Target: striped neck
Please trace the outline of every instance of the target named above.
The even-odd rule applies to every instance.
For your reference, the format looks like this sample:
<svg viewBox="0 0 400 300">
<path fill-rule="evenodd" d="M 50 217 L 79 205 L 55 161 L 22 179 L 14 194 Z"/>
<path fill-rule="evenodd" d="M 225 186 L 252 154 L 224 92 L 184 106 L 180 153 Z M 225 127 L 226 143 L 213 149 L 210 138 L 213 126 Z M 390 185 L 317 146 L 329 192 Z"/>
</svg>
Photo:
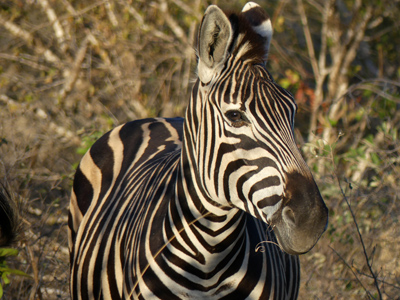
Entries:
<svg viewBox="0 0 400 300">
<path fill-rule="evenodd" d="M 246 221 L 245 212 L 234 207 L 228 206 L 223 206 L 210 198 L 199 182 L 199 173 L 194 165 L 193 153 L 187 149 L 191 147 L 190 139 L 187 138 L 186 125 L 184 125 L 184 135 L 180 163 L 177 169 L 177 181 L 175 198 L 171 200 L 165 227 L 169 224 L 175 224 L 174 233 L 181 244 L 187 244 L 178 251 L 183 251 L 194 260 L 195 265 L 206 272 L 212 272 L 218 263 L 226 257 L 234 257 L 238 247 L 242 247 L 246 239 Z"/>
<path fill-rule="evenodd" d="M 186 146 L 187 146 L 185 137 L 183 140 L 183 147 L 178 177 L 177 194 L 175 203 L 180 215 L 184 216 L 188 223 L 201 227 L 201 231 L 207 231 L 211 241 L 214 237 L 218 241 L 225 239 L 217 236 L 219 231 L 229 235 L 234 230 L 238 231 L 236 228 L 242 220 L 245 213 L 237 208 L 230 206 L 224 206 L 209 197 L 208 193 L 201 186 L 199 177 L 199 173 L 193 165 L 193 161 L 189 156 Z M 236 232 L 236 237 L 243 233 Z"/>
</svg>

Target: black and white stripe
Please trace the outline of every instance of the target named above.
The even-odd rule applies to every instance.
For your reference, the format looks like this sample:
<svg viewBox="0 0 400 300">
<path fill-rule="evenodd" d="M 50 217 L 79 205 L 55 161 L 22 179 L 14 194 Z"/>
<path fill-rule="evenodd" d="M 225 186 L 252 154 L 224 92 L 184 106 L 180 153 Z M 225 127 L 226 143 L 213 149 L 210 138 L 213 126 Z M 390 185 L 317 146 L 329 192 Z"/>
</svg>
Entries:
<svg viewBox="0 0 400 300">
<path fill-rule="evenodd" d="M 248 2 L 240 14 L 225 15 L 217 6 L 210 6 L 206 12 L 199 30 L 198 62 L 198 80 L 194 86 L 185 119 L 149 119 L 134 121 L 118 127 L 101 137 L 83 158 L 75 176 L 70 206 L 69 229 L 71 260 L 71 293 L 73 299 L 297 299 L 300 275 L 297 255 L 311 249 L 325 229 L 327 221 L 327 210 L 311 174 L 294 143 L 293 128 L 296 105 L 291 95 L 275 83 L 264 66 L 273 32 L 268 16 L 258 5 Z"/>
</svg>

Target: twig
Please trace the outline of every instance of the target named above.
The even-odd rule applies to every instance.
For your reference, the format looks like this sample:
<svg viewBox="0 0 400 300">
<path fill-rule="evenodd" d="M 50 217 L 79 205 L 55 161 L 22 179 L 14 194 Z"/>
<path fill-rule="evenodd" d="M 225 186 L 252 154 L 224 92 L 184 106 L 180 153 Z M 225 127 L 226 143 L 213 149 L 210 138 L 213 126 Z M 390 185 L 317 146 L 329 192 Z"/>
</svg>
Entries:
<svg viewBox="0 0 400 300">
<path fill-rule="evenodd" d="M 57 38 L 58 45 L 63 52 L 65 52 L 67 45 L 65 42 L 65 34 L 60 22 L 54 10 L 49 4 L 47 0 L 38 0 L 39 4 L 43 7 L 42 8 L 45 12 L 50 22 L 52 23 L 56 38 Z"/>
<path fill-rule="evenodd" d="M 379 299 L 382 299 L 381 291 L 380 290 L 378 280 L 374 272 L 370 263 L 369 259 L 363 239 L 362 235 L 359 228 L 355 215 L 353 211 L 346 195 L 343 190 L 338 176 L 336 176 L 336 179 L 342 195 L 348 207 L 352 217 L 354 223 L 356 227 L 360 242 L 362 246 L 365 259 L 370 272 L 374 280 L 374 283 L 378 293 L 379 297 Z M 368 292 L 367 292 L 370 297 L 375 298 Z M 352 271 L 354 275 L 354 271 L 350 268 Z M 347 262 L 346 265 L 348 265 Z"/>
<path fill-rule="evenodd" d="M 85 57 L 87 49 L 88 41 L 88 37 L 86 37 L 83 41 L 77 53 L 72 67 L 69 71 L 69 76 L 66 77 L 65 83 L 59 94 L 60 98 L 61 102 L 68 94 L 72 89 L 77 79 L 81 69 L 81 65 Z"/>
<path fill-rule="evenodd" d="M 30 299 L 38 299 L 42 300 L 42 297 L 40 287 L 39 271 L 38 266 L 38 260 L 35 256 L 33 252 L 32 248 L 29 244 L 26 248 L 31 260 L 31 264 L 33 272 L 33 276 L 35 283 L 31 291 L 29 298 Z M 38 298 L 35 297 L 36 294 Z"/>
<path fill-rule="evenodd" d="M 286 5 L 288 1 L 289 0 L 279 0 L 279 2 L 274 9 L 274 12 L 271 18 L 272 24 L 273 24 L 272 28 L 276 28 L 277 20 L 278 22 L 278 17 L 280 16 L 283 9 Z"/>
<path fill-rule="evenodd" d="M 185 94 L 189 86 L 191 71 L 191 64 L 194 57 L 194 52 L 192 48 L 187 46 L 185 54 L 186 58 L 184 62 L 184 67 L 182 79 L 182 88 Z M 189 29 L 188 40 L 190 42 L 194 42 L 196 34 L 196 29 L 197 29 L 196 25 L 198 24 L 197 19 L 196 21 L 192 21 Z M 193 8 L 194 11 L 199 11 L 201 2 L 200 0 L 196 0 L 194 3 Z"/>
<path fill-rule="evenodd" d="M 328 246 L 331 250 L 335 252 L 335 253 L 343 262 L 353 274 L 357 281 L 362 287 L 365 291 L 369 297 L 369 298 L 374 299 L 375 299 L 372 295 L 366 288 L 360 280 L 357 275 L 352 266 L 349 265 L 346 261 L 335 249 L 330 246 Z"/>
<path fill-rule="evenodd" d="M 308 24 L 308 21 L 305 12 L 304 6 L 302 0 L 297 0 L 297 3 L 298 9 L 303 27 L 303 31 L 305 36 L 307 47 L 314 75 L 317 79 L 320 77 L 320 70 L 319 70 L 314 49 L 314 45 L 312 39 L 310 31 Z"/>
<path fill-rule="evenodd" d="M 0 59 L 10 60 L 13 61 L 18 62 L 22 64 L 26 65 L 32 68 L 42 71 L 49 71 L 50 69 L 49 67 L 42 65 L 30 60 L 26 59 L 25 60 L 22 56 L 24 55 L 20 55 L 18 56 L 5 53 L 0 53 Z"/>
<path fill-rule="evenodd" d="M 51 63 L 57 64 L 57 66 L 62 64 L 58 56 L 55 55 L 51 50 L 47 49 L 41 44 L 39 40 L 35 40 L 31 33 L 28 32 L 12 22 L 5 19 L 0 15 L 0 24 L 6 29 L 14 36 L 23 40 L 26 44 L 30 45 L 37 54 L 41 55 L 43 54 L 44 59 Z"/>
<path fill-rule="evenodd" d="M 160 3 L 159 8 L 162 13 L 163 13 L 165 20 L 166 23 L 170 28 L 174 34 L 185 46 L 189 46 L 189 43 L 184 31 L 170 14 L 168 10 L 168 6 L 167 1 L 163 0 L 161 0 Z"/>
<path fill-rule="evenodd" d="M 335 41 L 336 46 L 332 48 L 332 52 L 335 51 L 335 56 L 333 59 L 334 63 L 332 67 L 332 71 L 330 74 L 330 80 L 328 86 L 328 98 L 335 99 L 339 100 L 333 103 L 330 108 L 328 117 L 333 120 L 337 120 L 338 112 L 344 99 L 343 97 L 338 97 L 338 95 L 344 94 L 347 89 L 348 83 L 348 78 L 343 74 L 347 74 L 350 65 L 354 59 L 357 53 L 357 50 L 365 35 L 369 20 L 372 18 L 372 6 L 368 6 L 365 11 L 364 15 L 359 21 L 355 15 L 352 21 L 344 36 L 344 42 L 340 44 L 339 37 L 337 41 Z M 328 140 L 328 136 L 330 135 L 331 127 L 326 127 L 323 134 L 325 139 Z"/>
<path fill-rule="evenodd" d="M 118 27 L 119 23 L 118 22 L 117 17 L 116 17 L 111 4 L 109 0 L 106 0 L 105 2 L 105 6 L 107 13 L 108 17 L 110 21 L 113 26 L 114 27 Z"/>
<path fill-rule="evenodd" d="M 400 290 L 400 286 L 393 284 L 388 282 L 383 279 L 377 278 L 378 281 L 395 289 Z M 372 279 L 374 278 L 370 275 L 368 274 L 366 274 L 358 270 L 357 271 L 359 274 Z"/>
<path fill-rule="evenodd" d="M 4 94 L 0 94 L 0 102 L 3 102 L 9 105 L 13 105 L 16 106 L 20 103 L 12 99 L 6 95 Z"/>
<path fill-rule="evenodd" d="M 328 43 L 329 17 L 331 13 L 332 7 L 334 5 L 334 1 L 330 0 L 325 2 L 325 6 L 323 8 L 322 22 L 321 35 L 321 41 L 319 59 L 318 63 L 320 71 L 320 75 L 323 75 L 323 79 L 319 79 L 323 81 L 325 77 L 329 72 L 326 66 L 326 62 L 327 54 Z"/>
<path fill-rule="evenodd" d="M 314 137 L 314 133 L 317 128 L 318 118 L 318 114 L 322 103 L 324 98 L 324 85 L 326 78 L 330 71 L 331 67 L 327 67 L 327 61 L 328 41 L 329 23 L 329 19 L 332 13 L 334 2 L 334 0 L 325 1 L 324 7 L 317 7 L 320 6 L 316 3 L 311 4 L 320 11 L 322 15 L 322 23 L 321 32 L 320 51 L 318 61 L 318 66 L 319 76 L 315 78 L 316 87 L 315 88 L 315 96 L 314 100 L 311 104 L 311 114 L 309 131 L 308 136 L 309 141 L 312 141 Z"/>
<path fill-rule="evenodd" d="M 111 71 L 111 74 L 116 78 L 120 79 L 122 75 L 121 70 L 115 66 L 114 65 L 111 60 L 107 52 L 102 46 L 100 43 L 92 33 L 89 29 L 87 32 L 87 39 L 88 41 L 94 49 L 99 55 L 105 64 L 107 68 Z"/>
<path fill-rule="evenodd" d="M 198 7 L 198 3 L 195 3 L 194 8 L 192 8 L 184 2 L 180 0 L 170 0 L 173 2 L 181 9 L 183 10 L 189 15 L 194 16 L 199 22 L 202 18 L 202 13 L 199 12 Z"/>
<path fill-rule="evenodd" d="M 383 90 L 375 87 L 381 84 L 390 84 L 396 86 L 400 86 L 400 84 L 397 82 L 384 79 L 376 79 L 374 80 L 367 80 L 360 82 L 361 83 L 351 85 L 347 91 L 346 94 L 350 94 L 356 90 L 367 90 L 371 91 L 376 94 L 391 101 L 398 103 L 400 103 L 400 97 L 396 97 L 389 94 Z M 336 98 L 333 102 L 337 101 L 337 99 Z"/>
<path fill-rule="evenodd" d="M 169 42 L 173 42 L 173 38 L 172 38 L 166 34 L 150 25 L 146 24 L 143 18 L 139 13 L 133 6 L 128 4 L 129 3 L 124 2 L 125 7 L 128 11 L 131 16 L 139 23 L 141 29 L 147 33 L 151 34 L 165 41 Z"/>
<path fill-rule="evenodd" d="M 33 36 L 28 32 L 24 30 L 12 22 L 5 19 L 0 15 L 0 25 L 1 25 L 6 29 L 14 36 L 23 40 L 28 44 L 32 44 L 33 40 Z"/>
<path fill-rule="evenodd" d="M 365 259 L 370 272 L 374 280 L 374 283 L 377 290 L 379 296 L 379 300 L 382 300 L 381 289 L 380 291 L 378 280 L 373 270 L 372 269 L 363 239 L 362 235 L 359 228 L 355 215 L 352 209 L 349 201 L 343 189 L 338 176 L 335 172 L 335 177 L 337 181 L 341 193 L 348 207 L 352 217 L 354 223 L 356 227 L 360 242 L 362 246 Z M 371 299 L 376 299 L 371 294 L 364 286 L 355 273 L 353 269 L 340 255 L 336 250 L 329 246 L 339 257 L 351 271 L 357 280 L 366 292 Z M 333 151 L 331 147 L 330 155 L 331 153 L 331 158 L 333 166 L 333 172 L 336 168 L 334 161 Z"/>
</svg>

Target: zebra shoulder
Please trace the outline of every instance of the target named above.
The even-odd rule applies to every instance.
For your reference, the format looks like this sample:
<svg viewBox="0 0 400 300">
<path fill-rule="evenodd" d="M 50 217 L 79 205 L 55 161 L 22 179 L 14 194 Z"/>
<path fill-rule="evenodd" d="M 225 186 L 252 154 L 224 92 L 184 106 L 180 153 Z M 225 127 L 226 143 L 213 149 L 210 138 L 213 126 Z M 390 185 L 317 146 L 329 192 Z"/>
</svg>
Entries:
<svg viewBox="0 0 400 300">
<path fill-rule="evenodd" d="M 105 134 L 98 140 L 93 145 L 83 157 L 77 169 L 75 176 L 71 195 L 70 212 L 71 227 L 72 231 L 76 232 L 80 222 L 92 203 L 96 203 L 100 199 L 104 197 L 107 192 L 116 180 L 119 174 L 123 174 L 136 163 L 147 160 L 158 152 L 164 153 L 180 149 L 181 145 L 183 126 L 183 118 L 178 118 L 168 119 L 159 118 L 155 119 L 147 119 L 132 121 L 117 127 Z"/>
</svg>

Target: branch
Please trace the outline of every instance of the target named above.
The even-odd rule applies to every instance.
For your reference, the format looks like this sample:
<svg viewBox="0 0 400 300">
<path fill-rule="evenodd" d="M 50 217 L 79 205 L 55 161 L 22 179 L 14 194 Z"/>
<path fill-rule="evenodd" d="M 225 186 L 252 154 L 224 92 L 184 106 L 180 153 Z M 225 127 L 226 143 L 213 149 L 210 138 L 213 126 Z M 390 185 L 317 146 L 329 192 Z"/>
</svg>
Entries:
<svg viewBox="0 0 400 300">
<path fill-rule="evenodd" d="M 174 34 L 185 46 L 189 45 L 189 43 L 184 31 L 175 20 L 169 13 L 168 9 L 168 5 L 166 1 L 165 0 L 161 0 L 159 8 L 162 13 L 163 13 L 165 20 L 166 24 L 168 25 Z"/>
<path fill-rule="evenodd" d="M 191 64 L 194 57 L 194 52 L 192 48 L 187 46 L 186 51 L 186 59 L 184 63 L 184 67 L 182 79 L 182 85 L 181 85 L 184 92 L 186 93 L 189 86 L 191 73 Z M 201 16 L 200 9 L 201 0 L 195 0 L 194 4 L 193 5 L 193 12 L 196 16 L 196 12 L 199 16 L 200 14 L 200 19 L 192 21 L 189 29 L 188 40 L 191 41 L 195 41 L 196 31 L 196 25 L 198 24 L 197 20 L 201 20 Z"/>
<path fill-rule="evenodd" d="M 395 289 L 400 290 L 400 286 L 393 284 L 388 282 L 383 279 L 378 278 L 377 280 L 379 281 L 385 285 L 387 285 Z M 364 273 L 359 270 L 356 271 L 361 275 L 362 275 L 371 279 L 373 279 L 373 277 L 371 275 L 367 274 Z"/>
<path fill-rule="evenodd" d="M 42 8 L 45 12 L 49 20 L 53 25 L 53 27 L 58 44 L 60 48 L 64 53 L 68 45 L 65 42 L 65 34 L 60 22 L 54 10 L 49 4 L 47 0 L 38 0 L 39 4 L 43 7 Z"/>
<path fill-rule="evenodd" d="M 322 15 L 321 41 L 320 52 L 318 62 L 319 76 L 315 78 L 316 85 L 315 88 L 315 96 L 314 101 L 311 105 L 311 114 L 309 130 L 308 135 L 308 140 L 311 141 L 313 140 L 315 136 L 314 134 L 317 128 L 318 120 L 318 114 L 322 103 L 324 98 L 324 84 L 326 80 L 326 76 L 330 73 L 330 68 L 326 68 L 326 63 L 328 44 L 328 39 L 327 41 L 329 26 L 329 20 L 331 15 L 333 11 L 334 0 L 325 1 L 325 6 L 322 8 L 318 8 Z M 319 4 L 313 4 L 315 6 Z"/>
<path fill-rule="evenodd" d="M 322 75 L 324 78 L 328 73 L 328 72 L 326 68 L 326 64 L 327 50 L 328 43 L 327 39 L 328 33 L 328 25 L 329 17 L 332 12 L 332 8 L 335 0 L 325 1 L 325 6 L 323 9 L 323 18 L 321 32 L 321 49 L 319 57 L 319 68 Z"/>
<path fill-rule="evenodd" d="M 307 77 L 309 73 L 303 67 L 296 58 L 297 57 L 291 56 L 291 53 L 285 53 L 288 52 L 284 50 L 275 39 L 272 39 L 271 44 L 273 46 L 284 61 L 292 66 L 301 76 L 302 77 Z"/>
<path fill-rule="evenodd" d="M 360 21 L 358 11 L 353 15 L 351 23 L 346 29 L 346 33 L 344 35 L 344 42 L 341 42 L 339 36 L 343 33 L 337 34 L 337 40 L 334 42 L 337 44 L 332 47 L 331 51 L 333 63 L 328 86 L 328 98 L 335 98 L 344 93 L 344 91 L 347 87 L 347 75 L 349 66 L 352 62 L 357 54 L 357 50 L 362 40 L 364 39 L 365 33 L 368 23 L 372 16 L 373 7 L 368 5 Z M 332 106 L 329 114 L 329 118 L 334 119 L 340 103 L 336 105 Z M 339 28 L 334 26 L 329 30 L 333 33 L 335 31 L 339 32 Z M 356 2 L 354 10 L 358 7 Z"/>
<path fill-rule="evenodd" d="M 16 101 L 12 99 L 5 94 L 0 94 L 0 102 L 3 102 L 8 105 L 18 106 L 19 102 Z M 22 102 L 21 105 L 23 104 Z"/>
<path fill-rule="evenodd" d="M 375 299 L 371 294 L 366 288 L 360 280 L 357 275 L 352 266 L 349 265 L 346 261 L 335 249 L 330 246 L 328 246 L 331 250 L 335 252 L 335 253 L 342 261 L 346 266 L 353 274 L 357 281 L 362 287 L 365 291 L 369 297 L 371 299 Z"/>
<path fill-rule="evenodd" d="M 12 22 L 5 19 L 0 15 L 0 25 L 6 29 L 14 36 L 23 40 L 27 44 L 32 47 L 35 52 L 40 55 L 43 55 L 45 60 L 58 66 L 60 66 L 61 62 L 59 58 L 50 50 L 43 47 L 40 41 L 34 39 L 34 37 L 28 32 Z"/>
<path fill-rule="evenodd" d="M 71 17 L 69 16 L 71 15 L 75 18 L 81 17 L 81 16 L 94 9 L 104 4 L 107 0 L 101 0 L 91 4 L 80 10 L 76 11 L 72 5 L 70 4 L 69 0 L 62 0 L 63 3 L 66 7 L 66 9 L 69 13 L 69 15 L 64 16 L 59 19 L 63 20 Z"/>
<path fill-rule="evenodd" d="M 366 263 L 372 276 L 374 280 L 374 283 L 378 293 L 379 297 L 379 299 L 382 299 L 381 291 L 380 290 L 378 280 L 373 270 L 372 269 L 366 249 L 361 232 L 360 231 L 355 215 L 348 200 L 348 199 L 343 190 L 338 176 L 336 174 L 336 179 L 342 195 L 348 207 L 352 217 L 354 223 L 356 227 L 360 242 L 361 243 Z M 373 298 L 371 294 L 366 290 L 368 295 Z M 350 268 L 355 276 L 357 277 L 352 269 Z M 347 262 L 346 265 L 348 266 Z"/>
<path fill-rule="evenodd" d="M 42 71 L 49 71 L 50 69 L 49 67 L 42 65 L 30 60 L 26 59 L 24 59 L 22 55 L 20 55 L 18 56 L 5 53 L 0 53 L 0 59 L 9 60 L 21 63 L 35 69 Z"/>
<path fill-rule="evenodd" d="M 348 36 L 349 40 L 344 46 L 343 48 L 349 47 L 343 59 L 340 73 L 342 74 L 348 71 L 349 66 L 356 56 L 357 50 L 365 35 L 365 32 L 367 28 L 369 20 L 372 18 L 372 12 L 373 8 L 372 6 L 368 6 L 363 17 L 361 21 L 357 22 L 352 35 Z"/>
<path fill-rule="evenodd" d="M 64 85 L 59 94 L 61 102 L 69 93 L 72 89 L 77 79 L 81 69 L 81 65 L 85 57 L 87 49 L 88 43 L 88 35 L 82 42 L 82 43 L 79 49 L 76 54 L 75 60 L 74 60 L 72 68 L 69 71 L 66 79 Z"/>
<path fill-rule="evenodd" d="M 297 0 L 297 3 L 298 9 L 303 27 L 303 31 L 305 36 L 307 47 L 314 75 L 317 79 L 317 81 L 320 76 L 320 71 L 318 67 L 318 65 L 315 54 L 314 47 L 310 31 L 308 24 L 308 21 L 305 13 L 304 6 L 302 0 Z"/>
<path fill-rule="evenodd" d="M 168 42 L 172 42 L 174 38 L 172 38 L 161 31 L 158 30 L 152 26 L 150 26 L 146 24 L 143 18 L 135 8 L 124 1 L 123 3 L 127 9 L 129 13 L 136 21 L 140 26 L 140 28 L 146 32 L 151 34 L 163 40 Z"/>
<path fill-rule="evenodd" d="M 193 16 L 199 21 L 202 19 L 202 13 L 197 9 L 198 7 L 198 3 L 195 3 L 195 9 L 193 9 L 188 5 L 184 2 L 180 0 L 170 0 L 173 2 L 180 8 L 185 11 L 188 15 Z"/>
<path fill-rule="evenodd" d="M 102 48 L 99 42 L 93 34 L 88 29 L 87 34 L 87 38 L 90 43 L 94 48 L 95 50 L 99 55 L 105 64 L 116 78 L 120 78 L 121 76 L 121 72 L 118 68 L 113 65 L 109 56 L 106 51 Z"/>
<path fill-rule="evenodd" d="M 105 6 L 107 13 L 108 17 L 110 21 L 113 26 L 114 27 L 118 27 L 119 24 L 117 19 L 112 8 L 112 6 L 109 0 L 105 0 Z"/>
<path fill-rule="evenodd" d="M 356 84 L 352 84 L 345 93 L 340 95 L 336 98 L 332 100 L 333 105 L 338 102 L 347 95 L 351 96 L 354 91 L 359 90 L 366 90 L 370 91 L 383 98 L 385 98 L 396 103 L 400 103 L 400 97 L 393 96 L 385 91 L 382 87 L 387 87 L 387 85 L 392 85 L 395 87 L 400 87 L 400 83 L 394 80 L 375 78 L 377 79 L 364 80 Z"/>
</svg>

